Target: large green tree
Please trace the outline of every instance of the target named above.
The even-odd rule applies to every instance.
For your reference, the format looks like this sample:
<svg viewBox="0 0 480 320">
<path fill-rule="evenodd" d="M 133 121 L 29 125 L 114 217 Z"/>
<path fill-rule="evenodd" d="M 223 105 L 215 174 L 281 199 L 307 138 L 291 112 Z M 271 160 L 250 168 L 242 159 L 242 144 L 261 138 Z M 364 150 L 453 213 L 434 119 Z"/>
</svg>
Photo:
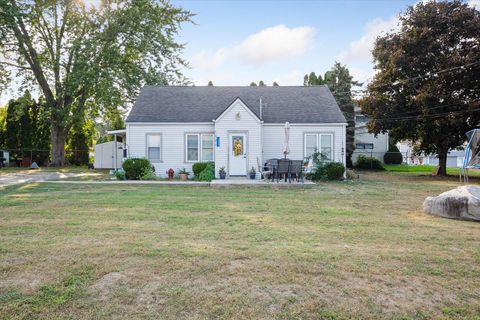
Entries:
<svg viewBox="0 0 480 320">
<path fill-rule="evenodd" d="M 6 108 L 5 127 L 3 134 L 5 147 L 10 151 L 12 157 L 17 157 L 31 156 L 33 161 L 35 161 L 42 165 L 49 159 L 48 149 L 50 148 L 50 128 L 44 100 L 40 98 L 38 102 L 32 99 L 30 92 L 26 91 L 23 96 L 17 99 L 13 99 L 9 101 Z"/>
<path fill-rule="evenodd" d="M 165 1 L 144 0 L 112 1 L 102 0 L 98 6 L 86 7 L 85 2 L 78 0 L 0 0 L 0 75 L 4 76 L 0 82 L 5 84 L 5 76 L 14 77 L 35 88 L 44 96 L 50 117 L 51 133 L 51 165 L 64 165 L 66 136 L 72 125 L 78 121 L 77 117 L 90 112 L 92 108 L 108 109 L 128 105 L 144 84 L 166 84 L 182 82 L 183 78 L 179 70 L 186 63 L 180 56 L 183 46 L 177 42 L 176 36 L 182 23 L 190 21 L 192 14 Z"/>
<path fill-rule="evenodd" d="M 346 152 L 347 164 L 348 168 L 352 166 L 352 162 L 351 158 L 355 148 L 354 139 L 355 133 L 354 110 L 354 92 L 353 87 L 361 85 L 357 81 L 353 80 L 353 76 L 351 76 L 348 68 L 337 61 L 334 66 L 324 74 L 323 80 L 320 74 L 317 76 L 314 71 L 304 76 L 304 86 L 321 85 L 327 85 L 335 98 L 347 121 Z"/>
<path fill-rule="evenodd" d="M 465 132 L 479 125 L 480 111 L 480 12 L 459 1 L 438 1 L 421 3 L 411 7 L 400 17 L 401 27 L 398 32 L 389 33 L 377 39 L 373 52 L 376 74 L 373 80 L 368 86 L 368 91 L 361 103 L 363 111 L 371 117 L 368 126 L 370 131 L 374 133 L 388 132 L 396 140 L 408 139 L 414 142 L 419 151 L 438 154 L 439 160 L 438 174 L 445 175 L 448 150 L 461 146 L 465 141 Z"/>
</svg>

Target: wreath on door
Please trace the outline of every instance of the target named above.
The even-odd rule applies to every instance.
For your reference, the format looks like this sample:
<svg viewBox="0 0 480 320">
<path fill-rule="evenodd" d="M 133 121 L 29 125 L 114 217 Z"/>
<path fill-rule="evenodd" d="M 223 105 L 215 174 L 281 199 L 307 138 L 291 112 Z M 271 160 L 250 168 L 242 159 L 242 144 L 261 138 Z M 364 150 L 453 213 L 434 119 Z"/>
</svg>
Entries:
<svg viewBox="0 0 480 320">
<path fill-rule="evenodd" d="M 243 154 L 242 149 L 242 143 L 240 139 L 235 139 L 234 142 L 234 156 L 238 156 Z"/>
</svg>

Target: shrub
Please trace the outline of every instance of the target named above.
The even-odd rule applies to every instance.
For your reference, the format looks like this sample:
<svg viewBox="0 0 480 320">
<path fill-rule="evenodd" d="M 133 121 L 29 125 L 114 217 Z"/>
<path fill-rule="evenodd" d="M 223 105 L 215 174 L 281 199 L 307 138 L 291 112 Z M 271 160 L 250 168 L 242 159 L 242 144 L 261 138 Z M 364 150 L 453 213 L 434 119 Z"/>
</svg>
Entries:
<svg viewBox="0 0 480 320">
<path fill-rule="evenodd" d="M 370 157 L 363 155 L 359 155 L 357 159 L 357 161 L 355 165 L 355 168 L 366 170 L 384 170 L 384 168 L 382 162 L 378 159 L 374 157 Z"/>
<path fill-rule="evenodd" d="M 394 145 L 390 147 L 387 153 L 385 153 L 384 158 L 384 163 L 387 164 L 402 164 L 403 160 L 403 157 L 398 148 Z"/>
<path fill-rule="evenodd" d="M 147 167 L 143 169 L 142 173 L 140 176 L 140 180 L 156 180 L 157 178 L 156 173 L 155 175 L 155 170 L 153 166 L 149 167 Z"/>
<path fill-rule="evenodd" d="M 328 180 L 339 180 L 343 178 L 343 175 L 345 171 L 345 167 L 342 163 L 336 162 L 332 162 L 328 163 L 324 166 L 326 175 Z"/>
<path fill-rule="evenodd" d="M 215 177 L 215 167 L 213 162 L 208 162 L 204 170 L 199 173 L 197 180 L 202 181 L 212 181 Z"/>
<path fill-rule="evenodd" d="M 194 174 L 195 177 L 199 177 L 200 173 L 205 169 L 208 164 L 208 162 L 197 162 L 199 163 L 194 163 L 192 166 L 192 170 Z"/>
<path fill-rule="evenodd" d="M 126 160 L 125 161 L 122 166 L 125 172 L 126 179 L 133 180 L 139 180 L 146 171 L 147 170 L 152 170 L 150 161 L 148 159 L 140 158 L 130 158 Z"/>
<path fill-rule="evenodd" d="M 338 180 L 342 179 L 345 171 L 345 168 L 343 164 L 338 162 L 330 162 L 326 163 L 322 163 L 317 166 L 314 172 L 307 177 L 313 181 L 326 180 Z"/>
<path fill-rule="evenodd" d="M 115 171 L 114 174 L 117 180 L 126 180 L 126 178 L 125 171 L 123 169 L 119 169 Z"/>
</svg>

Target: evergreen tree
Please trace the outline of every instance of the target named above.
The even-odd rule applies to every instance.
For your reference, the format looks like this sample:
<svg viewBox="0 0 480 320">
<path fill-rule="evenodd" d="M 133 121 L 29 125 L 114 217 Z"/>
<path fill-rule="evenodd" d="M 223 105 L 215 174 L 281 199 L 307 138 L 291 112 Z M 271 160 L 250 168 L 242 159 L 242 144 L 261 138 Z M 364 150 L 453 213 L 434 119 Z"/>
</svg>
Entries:
<svg viewBox="0 0 480 320">
<path fill-rule="evenodd" d="M 266 85 L 263 80 L 260 80 L 259 82 L 259 86 L 266 86 Z"/>
<path fill-rule="evenodd" d="M 249 86 L 257 86 L 257 84 L 255 82 L 251 82 Z"/>
<path fill-rule="evenodd" d="M 209 81 L 208 84 L 208 86 L 214 86 L 212 81 Z"/>
<path fill-rule="evenodd" d="M 274 81 L 273 84 L 273 86 L 279 86 L 279 84 L 278 83 Z"/>
</svg>

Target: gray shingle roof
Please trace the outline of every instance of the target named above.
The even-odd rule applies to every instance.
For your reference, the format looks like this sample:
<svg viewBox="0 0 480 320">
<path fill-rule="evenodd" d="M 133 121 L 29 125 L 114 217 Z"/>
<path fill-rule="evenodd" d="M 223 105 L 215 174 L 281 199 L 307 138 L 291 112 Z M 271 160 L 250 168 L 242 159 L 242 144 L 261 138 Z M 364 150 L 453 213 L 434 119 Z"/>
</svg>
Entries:
<svg viewBox="0 0 480 320">
<path fill-rule="evenodd" d="M 286 122 L 295 123 L 345 123 L 346 121 L 332 94 L 326 86 L 294 86 L 260 87 L 200 86 L 145 86 L 141 91 L 126 121 L 130 123 L 135 122 L 210 122 L 215 119 L 227 109 L 238 97 L 259 117 L 259 102 L 261 96 L 263 103 L 263 122 L 268 123 L 282 123 Z"/>
</svg>

